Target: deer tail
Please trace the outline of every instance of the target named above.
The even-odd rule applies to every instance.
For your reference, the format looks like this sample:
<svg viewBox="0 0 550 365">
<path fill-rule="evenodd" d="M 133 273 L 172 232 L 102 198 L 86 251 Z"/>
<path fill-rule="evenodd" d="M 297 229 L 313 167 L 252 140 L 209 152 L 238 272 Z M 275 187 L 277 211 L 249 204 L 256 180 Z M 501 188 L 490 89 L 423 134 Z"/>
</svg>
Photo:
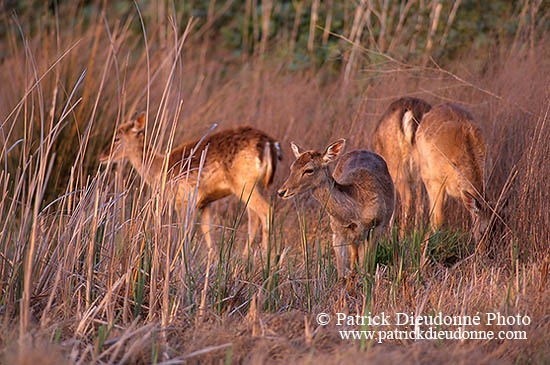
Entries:
<svg viewBox="0 0 550 365">
<path fill-rule="evenodd" d="M 273 181 L 276 170 L 277 164 L 282 158 L 281 150 L 279 142 L 273 141 L 269 141 L 265 143 L 263 155 L 264 167 L 265 174 L 264 175 L 264 187 L 267 188 L 270 186 Z"/>
</svg>

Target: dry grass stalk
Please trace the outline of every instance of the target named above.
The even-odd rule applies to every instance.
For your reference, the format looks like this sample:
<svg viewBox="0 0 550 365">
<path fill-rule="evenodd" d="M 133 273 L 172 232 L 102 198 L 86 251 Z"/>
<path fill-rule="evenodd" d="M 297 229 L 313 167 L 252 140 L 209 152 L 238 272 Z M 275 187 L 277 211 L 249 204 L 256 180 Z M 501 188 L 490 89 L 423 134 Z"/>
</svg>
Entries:
<svg viewBox="0 0 550 365">
<path fill-rule="evenodd" d="M 448 35 L 453 23 L 462 0 L 455 0 L 453 4 L 453 6 L 448 18 L 447 22 L 445 26 L 445 29 L 442 36 L 440 41 L 442 46 L 446 46 L 445 45 L 447 41 Z"/>
<path fill-rule="evenodd" d="M 442 7 L 442 3 L 438 1 L 432 1 L 432 11 L 430 15 L 431 24 L 429 32 L 427 37 L 425 51 L 423 64 L 426 66 L 430 57 L 433 46 L 433 38 L 437 29 L 441 12 Z"/>
<path fill-rule="evenodd" d="M 319 6 L 320 0 L 313 0 L 311 10 L 310 26 L 309 27 L 308 45 L 307 48 L 309 52 L 313 52 L 314 48 L 315 37 L 316 23 L 317 25 Z"/>
<path fill-rule="evenodd" d="M 267 48 L 267 44 L 269 37 L 269 31 L 271 14 L 273 5 L 272 0 L 262 0 L 262 36 L 260 46 L 260 56 L 262 60 L 265 55 Z"/>
<path fill-rule="evenodd" d="M 334 0 L 328 0 L 326 3 L 327 12 L 323 31 L 322 42 L 323 47 L 327 44 L 330 33 L 331 26 L 332 22 L 333 12 Z"/>
<path fill-rule="evenodd" d="M 295 46 L 299 28 L 301 22 L 301 18 L 304 5 L 304 1 L 302 0 L 299 1 L 295 0 L 291 3 L 293 3 L 293 7 L 295 8 L 295 12 L 292 30 L 291 32 L 289 50 L 290 48 L 290 53 L 294 53 Z"/>
</svg>

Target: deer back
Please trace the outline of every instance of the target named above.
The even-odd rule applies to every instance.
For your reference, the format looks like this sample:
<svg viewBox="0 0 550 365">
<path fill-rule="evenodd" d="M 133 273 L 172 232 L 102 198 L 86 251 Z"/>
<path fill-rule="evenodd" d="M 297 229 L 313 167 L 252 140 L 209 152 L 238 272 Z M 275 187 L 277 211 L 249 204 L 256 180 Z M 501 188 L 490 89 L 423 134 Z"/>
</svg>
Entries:
<svg viewBox="0 0 550 365">
<path fill-rule="evenodd" d="M 239 196 L 243 193 L 244 189 L 249 189 L 253 186 L 260 188 L 267 188 L 272 183 L 278 162 L 281 158 L 279 143 L 263 132 L 251 127 L 241 127 L 219 132 L 207 137 L 197 146 L 198 141 L 190 142 L 180 146 L 171 152 L 169 158 L 169 169 L 172 175 L 178 175 L 181 184 L 195 183 L 199 179 L 199 206 L 203 205 L 231 194 Z M 202 151 L 207 151 L 205 160 L 199 178 L 198 173 Z M 178 190 L 183 191 L 189 187 L 184 186 Z M 194 148 L 194 154 L 190 155 Z M 179 193 L 178 198 L 182 198 Z"/>
<path fill-rule="evenodd" d="M 354 200 L 358 202 L 362 210 L 361 215 L 368 220 L 375 218 L 379 223 L 388 222 L 393 213 L 394 205 L 394 189 L 393 182 L 388 170 L 386 163 L 382 157 L 375 153 L 365 150 L 356 150 L 344 154 L 338 161 L 332 176 L 342 187 L 347 187 L 348 193 Z"/>
</svg>

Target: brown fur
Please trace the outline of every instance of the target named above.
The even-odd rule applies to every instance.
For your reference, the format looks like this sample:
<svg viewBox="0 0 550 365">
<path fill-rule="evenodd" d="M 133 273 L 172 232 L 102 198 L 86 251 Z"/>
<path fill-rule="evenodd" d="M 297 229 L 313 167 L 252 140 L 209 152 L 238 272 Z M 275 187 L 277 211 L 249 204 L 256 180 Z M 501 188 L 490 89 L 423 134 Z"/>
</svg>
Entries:
<svg viewBox="0 0 550 365">
<path fill-rule="evenodd" d="M 369 234 L 372 229 L 374 240 L 383 228 L 388 226 L 394 210 L 394 190 L 393 183 L 385 162 L 380 156 L 372 152 L 364 150 L 357 150 L 344 154 L 339 160 L 332 175 L 328 168 L 328 163 L 336 160 L 343 150 L 344 140 L 339 140 L 328 147 L 324 154 L 314 151 L 300 152 L 299 148 L 293 144 L 293 149 L 297 159 L 292 165 L 290 175 L 279 191 L 279 195 L 286 199 L 307 191 L 311 191 L 314 198 L 324 205 L 331 219 L 331 226 L 333 233 L 333 247 L 336 253 L 337 265 L 339 277 L 344 277 L 345 245 L 349 246 L 351 257 L 351 269 L 358 260 L 358 246 Z"/>
<path fill-rule="evenodd" d="M 417 171 L 412 159 L 412 151 L 414 147 L 416 135 L 416 131 L 423 115 L 429 111 L 432 107 L 426 102 L 418 98 L 405 97 L 397 100 L 390 104 L 388 108 L 379 121 L 374 131 L 373 140 L 374 151 L 384 158 L 388 166 L 389 171 L 392 177 L 402 205 L 401 214 L 401 228 L 405 227 L 411 215 L 411 207 L 414 194 L 417 206 L 421 200 L 419 178 Z M 410 125 L 410 131 L 405 130 L 403 125 L 405 113 L 410 110 L 415 118 Z M 409 131 L 410 135 L 406 135 Z"/>
<path fill-rule="evenodd" d="M 433 224 L 435 228 L 441 226 L 443 219 L 443 205 L 447 195 L 461 200 L 469 211 L 477 224 L 475 232 L 478 237 L 485 228 L 488 214 L 485 202 L 484 170 L 486 154 L 486 146 L 482 132 L 469 112 L 454 104 L 443 104 L 433 108 L 430 112 L 425 115 L 417 133 L 415 158 L 419 165 L 422 178 L 428 192 L 431 207 L 434 211 Z"/>
<path fill-rule="evenodd" d="M 233 194 L 248 203 L 249 227 L 249 243 L 253 242 L 259 219 L 262 224 L 262 243 L 267 248 L 268 216 L 269 206 L 266 199 L 264 190 L 271 184 L 278 162 L 281 158 L 278 142 L 264 133 L 251 127 L 239 127 L 212 134 L 207 137 L 197 146 L 199 140 L 186 143 L 174 149 L 169 153 L 167 170 L 169 183 L 173 188 L 172 192 L 175 196 L 178 213 L 185 212 L 186 205 L 195 186 L 199 182 L 197 204 L 202 211 L 202 220 L 201 224 L 209 249 L 212 250 L 210 232 L 210 219 L 209 203 Z M 125 123 L 118 128 L 113 151 L 108 147 L 101 156 L 102 161 L 128 159 L 141 176 L 152 186 L 160 183 L 166 157 L 153 152 L 147 145 L 144 152 L 144 115 Z M 207 150 L 200 177 L 198 174 L 202 152 Z"/>
<path fill-rule="evenodd" d="M 266 188 L 272 183 L 274 175 L 276 171 L 277 161 L 281 159 L 275 146 L 276 141 L 261 131 L 248 126 L 243 126 L 227 130 L 210 135 L 199 145 L 191 159 L 190 168 L 194 169 L 199 167 L 201 154 L 208 145 L 208 151 L 205 163 L 206 167 L 210 161 L 223 161 L 225 169 L 229 169 L 238 153 L 243 150 L 254 147 L 261 162 L 264 162 L 264 150 L 266 143 L 270 142 L 270 155 L 273 171 L 263 183 Z M 169 170 L 180 172 L 182 168 L 187 170 L 187 163 L 182 163 L 184 156 L 188 157 L 191 150 L 196 146 L 199 140 L 195 140 L 184 144 L 176 148 L 170 153 L 169 160 Z"/>
</svg>

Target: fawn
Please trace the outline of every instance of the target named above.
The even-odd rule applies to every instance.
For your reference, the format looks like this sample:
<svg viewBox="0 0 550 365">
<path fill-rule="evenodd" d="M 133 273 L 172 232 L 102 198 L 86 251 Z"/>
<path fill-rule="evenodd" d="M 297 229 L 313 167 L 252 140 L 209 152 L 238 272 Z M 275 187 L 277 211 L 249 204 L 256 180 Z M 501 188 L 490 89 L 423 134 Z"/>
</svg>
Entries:
<svg viewBox="0 0 550 365">
<path fill-rule="evenodd" d="M 379 121 L 375 129 L 373 137 L 373 151 L 382 156 L 385 160 L 394 182 L 396 191 L 399 195 L 401 203 L 401 213 L 400 222 L 401 232 L 406 227 L 410 217 L 416 216 L 411 212 L 413 197 L 417 206 L 421 205 L 422 198 L 420 178 L 412 156 L 415 143 L 416 132 L 424 114 L 431 110 L 431 105 L 421 99 L 409 97 L 403 97 L 391 103 Z"/>
<path fill-rule="evenodd" d="M 197 206 L 201 212 L 201 228 L 208 246 L 209 254 L 213 252 L 212 240 L 210 232 L 211 220 L 210 203 L 230 195 L 236 196 L 248 203 L 248 235 L 249 245 L 253 243 L 259 220 L 262 225 L 262 246 L 267 248 L 269 230 L 268 225 L 269 205 L 265 196 L 267 188 L 271 185 L 281 155 L 279 143 L 263 132 L 250 127 L 240 127 L 215 133 L 207 137 L 198 146 L 198 141 L 186 143 L 174 149 L 166 156 L 154 152 L 151 146 L 144 145 L 145 114 L 123 124 L 117 129 L 113 145 L 106 148 L 100 158 L 100 162 L 117 161 L 128 159 L 134 168 L 148 184 L 154 186 L 159 183 L 166 158 L 168 166 L 168 179 L 174 184 L 176 205 L 179 214 L 184 211 L 190 195 L 188 191 L 194 191 L 198 182 Z M 206 157 L 199 177 L 199 169 L 201 154 L 206 149 Z M 145 162 L 152 155 L 150 165 Z M 189 156 L 194 148 L 194 154 Z"/>
<path fill-rule="evenodd" d="M 486 203 L 485 195 L 484 170 L 486 155 L 486 144 L 482 133 L 470 113 L 456 105 L 448 103 L 436 106 L 424 115 L 416 134 L 416 140 L 415 159 L 419 167 L 421 176 L 427 190 L 430 202 L 430 206 L 433 210 L 432 227 L 436 228 L 440 227 L 444 219 L 443 208 L 447 195 L 461 200 L 471 215 L 474 223 L 474 238 L 479 240 L 486 229 L 491 216 L 491 210 Z"/>
<path fill-rule="evenodd" d="M 327 165 L 336 160 L 342 154 L 345 144 L 345 139 L 340 139 L 329 145 L 323 154 L 317 151 L 304 151 L 293 142 L 291 146 L 296 159 L 291 166 L 289 177 L 278 191 L 279 196 L 285 199 L 291 198 L 297 194 L 311 191 L 313 197 L 322 204 L 326 204 L 326 209 L 330 217 L 331 227 L 333 234 L 333 248 L 335 252 L 339 279 L 344 277 L 345 246 L 347 241 L 349 247 L 351 259 L 350 267 L 352 271 L 358 260 L 358 246 L 365 237 L 373 230 L 373 241 L 383 229 L 387 226 L 392 216 L 394 208 L 394 186 L 385 162 L 380 156 L 372 152 L 364 150 L 357 150 L 346 153 L 339 160 L 332 175 Z"/>
</svg>

